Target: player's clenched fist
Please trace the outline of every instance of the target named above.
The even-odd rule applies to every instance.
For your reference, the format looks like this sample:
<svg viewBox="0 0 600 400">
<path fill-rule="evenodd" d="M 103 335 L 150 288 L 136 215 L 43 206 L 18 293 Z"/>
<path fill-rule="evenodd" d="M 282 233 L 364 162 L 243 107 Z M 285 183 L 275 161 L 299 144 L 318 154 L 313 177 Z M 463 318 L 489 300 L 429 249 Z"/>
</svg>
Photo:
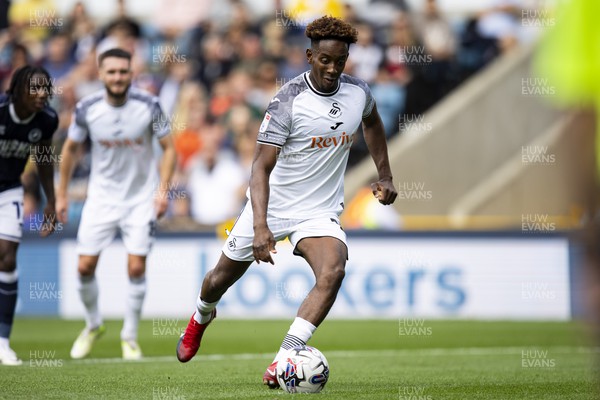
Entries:
<svg viewBox="0 0 600 400">
<path fill-rule="evenodd" d="M 388 178 L 383 178 L 376 182 L 371 184 L 371 188 L 374 196 L 378 199 L 381 204 L 386 205 L 392 204 L 395 200 L 398 194 L 396 188 L 394 187 L 392 177 Z"/>
</svg>

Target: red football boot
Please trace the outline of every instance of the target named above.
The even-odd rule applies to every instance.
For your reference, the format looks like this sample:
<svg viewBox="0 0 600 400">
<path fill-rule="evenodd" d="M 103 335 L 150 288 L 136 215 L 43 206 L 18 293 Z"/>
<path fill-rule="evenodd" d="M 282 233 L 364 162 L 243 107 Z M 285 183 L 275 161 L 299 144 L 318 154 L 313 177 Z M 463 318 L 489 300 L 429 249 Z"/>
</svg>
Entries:
<svg viewBox="0 0 600 400">
<path fill-rule="evenodd" d="M 187 362 L 193 358 L 196 354 L 198 352 L 203 334 L 208 325 L 216 318 L 216 309 L 214 309 L 211 314 L 210 320 L 204 324 L 199 324 L 194 318 L 193 314 L 177 345 L 176 352 L 178 360 L 183 363 Z"/>
<path fill-rule="evenodd" d="M 263 384 L 268 386 L 269 388 L 274 389 L 279 388 L 280 385 L 279 385 L 276 374 L 277 368 L 277 361 L 274 361 L 267 369 L 263 376 Z"/>
</svg>

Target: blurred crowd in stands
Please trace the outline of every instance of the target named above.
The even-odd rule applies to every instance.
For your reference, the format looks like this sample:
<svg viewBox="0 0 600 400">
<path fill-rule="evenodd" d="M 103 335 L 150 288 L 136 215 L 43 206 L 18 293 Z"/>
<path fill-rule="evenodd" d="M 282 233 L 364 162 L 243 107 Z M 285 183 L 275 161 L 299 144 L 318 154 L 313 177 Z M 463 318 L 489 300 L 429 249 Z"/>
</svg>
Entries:
<svg viewBox="0 0 600 400">
<path fill-rule="evenodd" d="M 11 3 L 1 0 L 7 19 L 0 21 L 0 84 L 5 92 L 14 70 L 27 63 L 43 65 L 53 77 L 54 96 L 50 104 L 59 112 L 60 124 L 54 137 L 56 155 L 60 152 L 77 100 L 103 87 L 97 78 L 96 56 L 109 48 L 120 47 L 133 52 L 133 84 L 157 95 L 173 132 L 178 156 L 177 172 L 170 190 L 171 202 L 169 212 L 163 224 L 181 229 L 213 226 L 236 216 L 244 202 L 256 135 L 267 104 L 281 86 L 308 69 L 304 50 L 310 45 L 304 35 L 305 24 L 318 15 L 326 14 L 343 17 L 359 30 L 359 42 L 350 47 L 350 56 L 345 72 L 363 79 L 370 84 L 389 139 L 401 132 L 403 118 L 421 115 L 466 79 L 490 62 L 493 58 L 517 44 L 521 12 L 517 1 L 501 0 L 498 6 L 458 20 L 442 13 L 435 0 L 424 0 L 420 11 L 411 10 L 403 1 L 373 1 L 365 17 L 343 1 L 331 0 L 319 2 L 295 1 L 286 9 L 276 0 L 271 15 L 255 17 L 250 3 L 240 0 L 215 1 L 159 0 L 154 19 L 140 21 L 128 14 L 126 0 L 117 0 L 113 19 L 100 24 L 87 10 L 84 2 L 78 2 L 67 15 L 59 15 L 52 0 L 27 0 Z M 90 166 L 89 147 L 80 154 L 71 193 L 71 221 L 76 220 L 85 197 L 86 181 Z M 35 213 L 42 202 L 34 168 L 24 174 L 28 213 Z M 366 146 L 359 141 L 351 153 L 350 166 L 366 155 Z"/>
</svg>

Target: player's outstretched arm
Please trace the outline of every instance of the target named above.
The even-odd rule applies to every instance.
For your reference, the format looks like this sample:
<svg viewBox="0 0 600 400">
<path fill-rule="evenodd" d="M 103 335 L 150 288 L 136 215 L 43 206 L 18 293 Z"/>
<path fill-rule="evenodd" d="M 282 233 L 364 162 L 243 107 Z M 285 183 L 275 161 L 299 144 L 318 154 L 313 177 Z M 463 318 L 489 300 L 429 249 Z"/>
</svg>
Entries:
<svg viewBox="0 0 600 400">
<path fill-rule="evenodd" d="M 363 127 L 364 137 L 370 154 L 377 168 L 379 180 L 371 184 L 371 186 L 374 196 L 378 199 L 381 204 L 388 205 L 393 203 L 397 196 L 397 191 L 393 183 L 393 179 L 389 161 L 384 127 L 375 104 L 370 115 L 363 119 Z"/>
<path fill-rule="evenodd" d="M 54 177 L 54 169 L 52 164 L 47 162 L 38 162 L 37 167 L 39 178 L 47 200 L 44 210 L 44 222 L 40 234 L 43 238 L 49 235 L 55 230 L 56 220 L 55 202 Z M 40 143 L 45 148 L 50 148 L 51 144 L 51 140 L 46 140 Z"/>
<path fill-rule="evenodd" d="M 254 239 L 253 242 L 253 254 L 257 262 L 263 261 L 275 264 L 270 253 L 276 253 L 274 237 L 267 224 L 267 212 L 270 188 L 269 179 L 271 172 L 276 164 L 278 148 L 275 146 L 257 143 L 252 168 L 250 180 L 250 195 L 253 214 Z"/>
<path fill-rule="evenodd" d="M 61 154 L 61 161 L 59 171 L 59 180 L 56 198 L 56 214 L 59 222 L 64 223 L 68 223 L 68 199 L 67 194 L 70 181 L 76 162 L 76 154 L 79 147 L 80 143 L 68 138 L 64 142 Z"/>
<path fill-rule="evenodd" d="M 156 214 L 157 219 L 162 217 L 166 213 L 168 205 L 168 193 L 170 188 L 169 184 L 173 176 L 176 164 L 176 153 L 172 136 L 170 134 L 159 139 L 159 142 L 162 148 L 163 152 L 159 166 L 160 184 L 155 197 L 155 202 Z"/>
</svg>

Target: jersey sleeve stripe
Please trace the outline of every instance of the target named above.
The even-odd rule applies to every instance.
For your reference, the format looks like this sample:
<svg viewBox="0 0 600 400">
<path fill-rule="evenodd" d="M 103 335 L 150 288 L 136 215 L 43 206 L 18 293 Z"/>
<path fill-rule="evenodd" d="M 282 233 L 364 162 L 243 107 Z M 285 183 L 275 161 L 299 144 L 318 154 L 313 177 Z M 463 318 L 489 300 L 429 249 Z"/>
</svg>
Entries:
<svg viewBox="0 0 600 400">
<path fill-rule="evenodd" d="M 270 142 L 262 140 L 258 139 L 260 140 L 257 140 L 257 143 L 265 144 L 266 145 L 271 145 L 280 148 L 282 147 L 282 145 L 272 142 Z"/>
</svg>

